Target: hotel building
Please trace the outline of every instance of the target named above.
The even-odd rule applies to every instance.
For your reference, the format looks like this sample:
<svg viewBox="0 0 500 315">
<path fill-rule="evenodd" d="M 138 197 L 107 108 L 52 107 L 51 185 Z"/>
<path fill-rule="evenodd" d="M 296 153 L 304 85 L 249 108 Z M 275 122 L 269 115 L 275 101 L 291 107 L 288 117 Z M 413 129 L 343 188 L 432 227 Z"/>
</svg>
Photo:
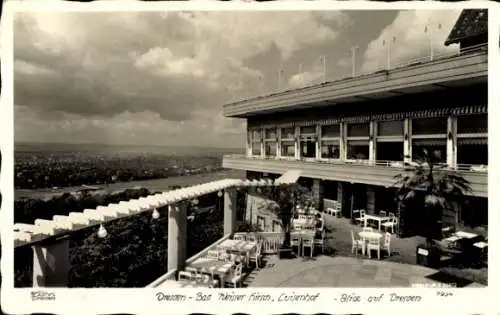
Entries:
<svg viewBox="0 0 500 315">
<path fill-rule="evenodd" d="M 249 179 L 275 178 L 290 170 L 301 170 L 300 182 L 311 189 L 319 208 L 338 207 L 344 217 L 350 218 L 354 209 L 366 209 L 367 213 L 376 213 L 381 210 L 399 213 L 395 201 L 394 176 L 404 171 L 404 162 L 412 163 L 425 149 L 440 152 L 442 161 L 450 169 L 455 170 L 471 183 L 472 192 L 464 203 L 455 209 L 444 213 L 442 226 L 487 226 L 488 109 L 487 96 L 488 63 L 487 48 L 487 10 L 463 10 L 444 45 L 458 44 L 460 51 L 452 55 L 431 57 L 421 61 L 372 73 L 293 90 L 247 99 L 223 105 L 224 117 L 243 118 L 247 120 L 247 136 L 246 155 L 225 156 L 222 163 L 225 168 L 245 170 Z M 275 231 L 279 225 L 276 219 L 266 213 L 247 210 L 247 220 L 260 224 L 265 230 Z M 405 211 L 406 225 L 400 231 L 402 235 L 419 234 L 419 209 Z"/>
</svg>

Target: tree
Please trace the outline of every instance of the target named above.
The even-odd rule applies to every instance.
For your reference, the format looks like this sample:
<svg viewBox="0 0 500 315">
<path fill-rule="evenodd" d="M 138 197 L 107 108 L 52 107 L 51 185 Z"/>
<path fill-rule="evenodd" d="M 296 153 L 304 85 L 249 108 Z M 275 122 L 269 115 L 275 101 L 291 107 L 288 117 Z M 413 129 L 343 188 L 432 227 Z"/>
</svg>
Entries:
<svg viewBox="0 0 500 315">
<path fill-rule="evenodd" d="M 421 202 L 424 206 L 424 232 L 427 245 L 431 246 L 436 235 L 436 228 L 438 222 L 442 217 L 442 211 L 446 209 L 455 209 L 454 203 L 463 201 L 465 194 L 471 191 L 470 183 L 454 170 L 447 168 L 447 165 L 440 163 L 441 159 L 440 152 L 423 149 L 421 156 L 416 158 L 416 163 L 405 163 L 405 168 L 403 173 L 394 176 L 396 189 L 396 200 L 404 205 L 414 202 Z"/>
</svg>

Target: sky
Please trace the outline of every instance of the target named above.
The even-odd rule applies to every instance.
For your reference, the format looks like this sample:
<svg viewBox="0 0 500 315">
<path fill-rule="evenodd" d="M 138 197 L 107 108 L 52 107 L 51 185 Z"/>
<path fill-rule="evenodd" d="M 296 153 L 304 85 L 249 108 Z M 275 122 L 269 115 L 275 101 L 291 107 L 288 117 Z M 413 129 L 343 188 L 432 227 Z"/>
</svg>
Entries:
<svg viewBox="0 0 500 315">
<path fill-rule="evenodd" d="M 328 81 L 352 75 L 354 61 L 356 74 L 372 72 L 385 67 L 390 59 L 391 66 L 430 55 L 431 45 L 435 55 L 451 53 L 458 50 L 455 44 L 446 48 L 443 43 L 461 11 L 420 11 L 312 11 L 266 12 L 262 11 L 190 12 L 33 12 L 16 13 L 14 23 L 14 81 L 15 141 L 44 142 L 237 147 L 244 147 L 246 123 L 243 119 L 223 118 L 221 105 L 243 98 L 271 93 L 281 89 L 292 89 L 321 82 L 325 76 Z"/>
</svg>

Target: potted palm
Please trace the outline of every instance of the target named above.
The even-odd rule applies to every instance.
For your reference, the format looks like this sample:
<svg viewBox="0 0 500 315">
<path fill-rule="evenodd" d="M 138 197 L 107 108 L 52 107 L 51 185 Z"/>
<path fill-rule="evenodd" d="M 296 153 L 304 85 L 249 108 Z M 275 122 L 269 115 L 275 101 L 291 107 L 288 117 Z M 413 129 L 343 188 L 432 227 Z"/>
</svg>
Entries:
<svg viewBox="0 0 500 315">
<path fill-rule="evenodd" d="M 441 163 L 441 156 L 439 151 L 434 151 L 430 152 L 423 148 L 422 155 L 415 160 L 413 164 L 405 163 L 404 171 L 394 177 L 397 189 L 396 194 L 396 199 L 404 206 L 415 202 L 423 205 L 423 214 L 424 218 L 422 231 L 425 238 L 425 243 L 417 245 L 417 263 L 431 267 L 435 267 L 439 264 L 441 256 L 441 250 L 433 240 L 441 237 L 441 226 L 438 224 L 441 222 L 443 210 L 447 209 L 454 210 L 454 202 L 462 202 L 465 194 L 471 191 L 470 183 L 455 171 L 448 168 L 447 165 Z M 401 214 L 400 220 L 404 220 L 404 214 Z"/>
</svg>

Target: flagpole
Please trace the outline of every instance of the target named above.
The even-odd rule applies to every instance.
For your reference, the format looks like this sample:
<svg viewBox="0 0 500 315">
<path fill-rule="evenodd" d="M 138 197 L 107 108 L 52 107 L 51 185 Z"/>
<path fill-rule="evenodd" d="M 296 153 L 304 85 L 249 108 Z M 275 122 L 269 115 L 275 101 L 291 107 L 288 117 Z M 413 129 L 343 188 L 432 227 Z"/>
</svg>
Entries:
<svg viewBox="0 0 500 315">
<path fill-rule="evenodd" d="M 358 46 L 355 46 L 351 47 L 352 67 L 352 77 L 354 78 L 356 75 L 356 61 L 355 63 L 356 57 L 356 51 L 358 48 Z"/>
<path fill-rule="evenodd" d="M 323 83 L 327 82 L 326 81 L 326 61 L 327 63 L 326 56 L 324 55 L 320 57 L 321 61 L 322 61 L 323 69 Z"/>
<path fill-rule="evenodd" d="M 282 90 L 281 89 L 282 83 L 282 74 L 283 70 L 281 67 L 278 73 L 278 91 Z"/>
</svg>

